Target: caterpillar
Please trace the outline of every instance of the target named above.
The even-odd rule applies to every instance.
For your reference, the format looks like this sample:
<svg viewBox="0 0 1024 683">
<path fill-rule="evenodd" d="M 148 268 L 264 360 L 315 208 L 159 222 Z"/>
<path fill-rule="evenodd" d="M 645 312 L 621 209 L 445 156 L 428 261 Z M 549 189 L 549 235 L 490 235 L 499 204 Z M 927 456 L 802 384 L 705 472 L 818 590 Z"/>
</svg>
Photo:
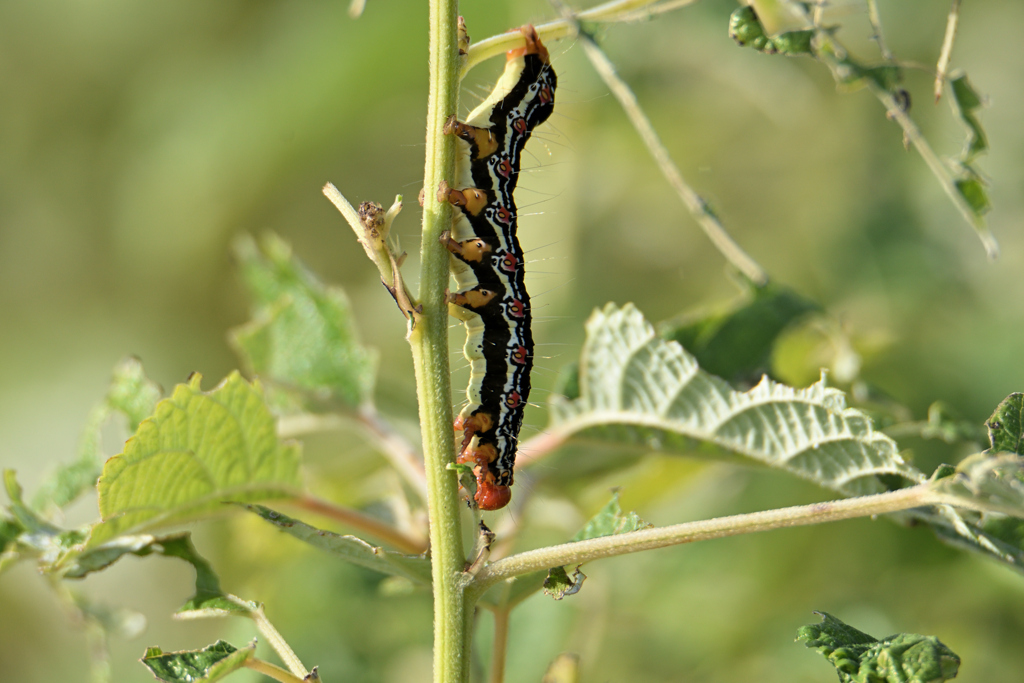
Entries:
<svg viewBox="0 0 1024 683">
<path fill-rule="evenodd" d="M 451 270 L 459 290 L 448 295 L 449 314 L 463 321 L 468 331 L 464 352 L 471 368 L 466 405 L 454 423 L 463 436 L 456 462 L 472 465 L 477 484 L 474 500 L 482 510 L 497 510 L 510 502 L 514 465 L 523 414 L 530 392 L 530 374 L 533 362 L 530 301 L 524 282 L 523 254 L 516 235 L 517 211 L 513 196 L 517 183 L 522 151 L 534 128 L 547 120 L 553 110 L 556 79 L 548 53 L 531 25 L 520 28 L 526 46 L 508 52 L 505 69 L 491 94 L 462 123 L 453 117 L 445 123 L 444 133 L 457 136 L 456 182 L 460 190 L 441 185 L 437 198 L 456 206 L 452 229 L 441 234 L 441 241 L 450 252 Z"/>
</svg>

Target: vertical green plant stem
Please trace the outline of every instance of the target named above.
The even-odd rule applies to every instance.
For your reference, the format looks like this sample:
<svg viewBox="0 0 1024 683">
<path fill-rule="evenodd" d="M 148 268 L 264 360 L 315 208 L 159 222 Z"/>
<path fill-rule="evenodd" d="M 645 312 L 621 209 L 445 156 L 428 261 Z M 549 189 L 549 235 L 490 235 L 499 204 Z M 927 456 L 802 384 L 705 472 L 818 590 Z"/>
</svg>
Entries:
<svg viewBox="0 0 1024 683">
<path fill-rule="evenodd" d="M 429 85 L 421 256 L 421 278 L 419 296 L 424 312 L 408 336 L 412 351 L 416 376 L 427 485 L 434 602 L 434 682 L 455 683 L 468 680 L 469 662 L 466 606 L 460 579 L 465 563 L 460 526 L 460 506 L 456 473 L 447 469 L 454 453 L 448 347 L 448 312 L 444 293 L 449 281 L 449 256 L 439 241 L 440 232 L 451 225 L 451 206 L 436 201 L 436 191 L 442 180 L 453 183 L 455 154 L 455 139 L 442 133 L 445 118 L 457 112 L 458 83 L 457 0 L 429 0 Z"/>
</svg>

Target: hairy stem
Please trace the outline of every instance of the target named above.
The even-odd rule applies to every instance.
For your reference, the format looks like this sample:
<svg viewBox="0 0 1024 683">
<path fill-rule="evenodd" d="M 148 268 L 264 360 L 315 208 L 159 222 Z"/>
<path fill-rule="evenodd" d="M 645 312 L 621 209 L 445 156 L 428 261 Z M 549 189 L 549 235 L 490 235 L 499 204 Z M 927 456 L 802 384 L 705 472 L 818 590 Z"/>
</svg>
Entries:
<svg viewBox="0 0 1024 683">
<path fill-rule="evenodd" d="M 457 113 L 458 91 L 457 1 L 453 0 L 429 0 L 429 83 L 421 256 L 421 277 L 419 299 L 423 307 L 422 316 L 408 335 L 414 361 L 427 485 L 434 602 L 434 657 L 433 678 L 436 683 L 457 683 L 468 680 L 469 664 L 467 618 L 463 587 L 459 579 L 465 563 L 460 526 L 460 506 L 456 473 L 447 469 L 455 452 L 451 398 L 448 347 L 448 310 L 444 294 L 449 282 L 449 257 L 439 241 L 440 233 L 451 225 L 451 206 L 434 200 L 434 193 L 442 181 L 454 182 L 455 139 L 442 133 L 446 117 Z"/>
<path fill-rule="evenodd" d="M 495 562 L 485 567 L 477 574 L 473 589 L 474 596 L 505 579 L 568 564 L 578 564 L 592 560 L 697 541 L 796 526 L 809 525 L 888 513 L 947 502 L 941 495 L 931 491 L 925 484 L 887 493 L 692 522 L 569 543 L 521 553 Z"/>
</svg>

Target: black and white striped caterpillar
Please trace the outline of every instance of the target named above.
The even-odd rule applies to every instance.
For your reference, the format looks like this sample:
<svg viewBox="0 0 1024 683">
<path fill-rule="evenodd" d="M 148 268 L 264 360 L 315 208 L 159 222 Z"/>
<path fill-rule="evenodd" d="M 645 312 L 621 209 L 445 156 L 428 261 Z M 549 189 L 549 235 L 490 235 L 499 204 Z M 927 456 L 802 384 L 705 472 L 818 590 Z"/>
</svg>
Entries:
<svg viewBox="0 0 1024 683">
<path fill-rule="evenodd" d="M 440 238 L 452 255 L 451 268 L 459 290 L 448 297 L 450 314 L 466 323 L 468 337 L 463 351 L 472 368 L 467 394 L 468 402 L 454 424 L 464 433 L 457 462 L 473 465 L 477 483 L 476 502 L 482 510 L 494 510 L 504 507 L 511 498 L 513 470 L 524 409 L 530 393 L 530 374 L 533 363 L 530 302 L 524 281 L 523 254 L 516 236 L 517 214 L 513 193 L 516 187 L 522 151 L 534 128 L 548 119 L 553 109 L 556 78 L 548 53 L 531 25 L 520 28 L 526 46 L 508 52 L 505 70 L 489 97 L 469 115 L 465 123 L 449 118 L 444 133 L 457 135 L 459 152 L 455 173 L 460 190 L 442 186 L 437 198 L 457 206 L 452 229 Z"/>
</svg>

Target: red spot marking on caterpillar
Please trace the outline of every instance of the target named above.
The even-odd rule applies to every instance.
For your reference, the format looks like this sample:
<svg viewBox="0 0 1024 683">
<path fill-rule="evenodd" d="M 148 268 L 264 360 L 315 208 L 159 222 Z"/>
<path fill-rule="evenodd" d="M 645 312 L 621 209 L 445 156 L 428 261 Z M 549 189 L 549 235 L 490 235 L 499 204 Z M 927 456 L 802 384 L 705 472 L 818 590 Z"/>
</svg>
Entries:
<svg viewBox="0 0 1024 683">
<path fill-rule="evenodd" d="M 507 397 L 505 403 L 508 408 L 515 408 L 519 406 L 522 402 L 522 398 L 520 393 L 516 391 L 511 391 Z"/>
<path fill-rule="evenodd" d="M 512 362 L 519 365 L 524 365 L 527 361 L 527 351 L 525 347 L 521 345 L 516 345 L 513 349 L 510 357 Z"/>
<path fill-rule="evenodd" d="M 518 258 L 511 254 L 506 253 L 499 262 L 499 266 L 504 272 L 513 273 L 517 270 L 519 262 Z"/>
<path fill-rule="evenodd" d="M 508 303 L 507 307 L 509 315 L 519 318 L 525 317 L 525 306 L 519 299 L 514 299 Z"/>
<path fill-rule="evenodd" d="M 545 86 L 540 90 L 539 97 L 541 103 L 546 104 L 552 101 L 553 97 L 551 91 L 549 87 Z"/>
<path fill-rule="evenodd" d="M 527 130 L 527 124 L 525 119 L 521 118 L 516 118 L 512 123 L 512 127 L 517 133 L 524 134 Z"/>
<path fill-rule="evenodd" d="M 496 169 L 497 171 L 502 177 L 509 178 L 513 172 L 513 168 L 511 162 L 506 158 L 504 158 L 497 164 Z"/>
<path fill-rule="evenodd" d="M 498 221 L 506 225 L 510 224 L 512 219 L 512 215 L 509 210 L 502 206 L 498 206 L 495 211 L 495 216 Z"/>
</svg>

